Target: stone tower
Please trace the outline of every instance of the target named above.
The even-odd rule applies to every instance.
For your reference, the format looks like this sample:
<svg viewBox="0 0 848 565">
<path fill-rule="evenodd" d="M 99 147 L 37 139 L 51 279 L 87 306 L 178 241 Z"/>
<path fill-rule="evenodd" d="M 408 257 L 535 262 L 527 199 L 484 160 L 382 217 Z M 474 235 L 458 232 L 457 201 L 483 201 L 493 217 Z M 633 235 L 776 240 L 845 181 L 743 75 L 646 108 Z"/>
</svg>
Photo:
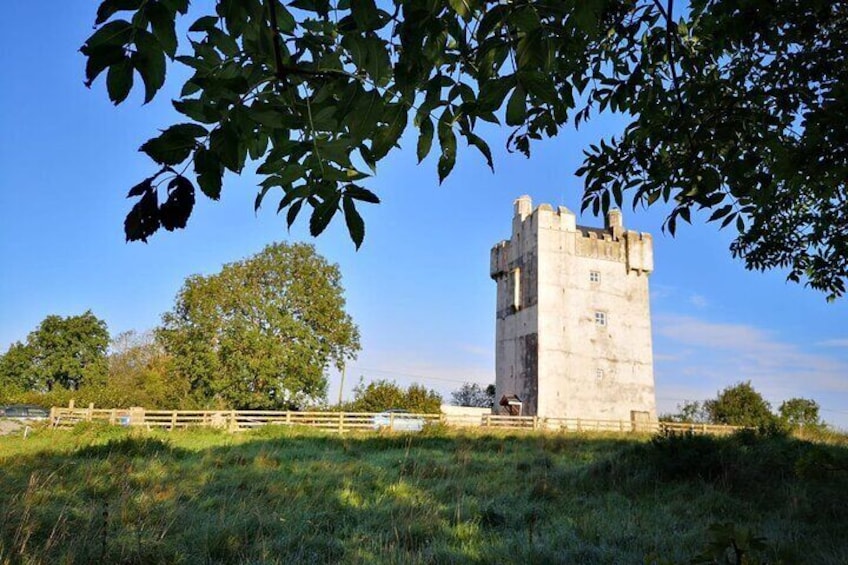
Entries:
<svg viewBox="0 0 848 565">
<path fill-rule="evenodd" d="M 534 210 L 529 196 L 516 199 L 511 239 L 498 243 L 491 251 L 491 276 L 497 283 L 496 363 L 496 399 L 516 397 L 521 403 L 521 414 L 545 417 L 643 421 L 656 419 L 648 277 L 653 268 L 652 236 L 624 230 L 620 210 L 609 211 L 604 229 L 577 226 L 575 215 L 564 206 L 556 210 L 544 203 Z"/>
</svg>

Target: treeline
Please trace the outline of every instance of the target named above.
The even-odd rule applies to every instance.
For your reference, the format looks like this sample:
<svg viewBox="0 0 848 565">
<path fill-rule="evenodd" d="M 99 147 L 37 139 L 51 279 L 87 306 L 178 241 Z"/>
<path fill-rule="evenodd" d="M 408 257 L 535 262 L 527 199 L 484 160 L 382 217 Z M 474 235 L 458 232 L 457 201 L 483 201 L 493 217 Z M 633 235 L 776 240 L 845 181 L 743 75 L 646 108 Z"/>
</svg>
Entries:
<svg viewBox="0 0 848 565">
<path fill-rule="evenodd" d="M 308 244 L 275 244 L 246 259 L 225 265 L 218 274 L 188 277 L 177 295 L 173 309 L 163 315 L 161 325 L 148 333 L 127 332 L 111 338 L 105 322 L 89 311 L 72 317 L 48 316 L 22 341 L 12 344 L 0 358 L 0 402 L 63 405 L 73 397 L 78 405 L 92 402 L 99 406 L 122 407 L 136 405 L 152 408 L 297 409 L 326 402 L 327 371 L 354 359 L 359 349 L 359 331 L 346 311 L 338 266 L 329 263 Z"/>
<path fill-rule="evenodd" d="M 14 343 L 0 359 L 0 404 L 35 404 L 44 406 L 65 405 L 72 399 L 79 405 L 95 404 L 99 406 L 119 407 L 140 406 L 155 408 L 192 408 L 200 405 L 199 399 L 191 394 L 190 384 L 175 375 L 171 358 L 152 331 L 140 334 L 133 331 L 121 333 L 111 340 L 104 321 L 88 311 L 81 315 L 65 317 L 49 316 L 22 342 Z"/>
<path fill-rule="evenodd" d="M 770 403 L 763 398 L 748 381 L 735 384 L 720 391 L 715 398 L 702 401 L 686 401 L 677 407 L 677 413 L 660 416 L 661 421 L 687 422 L 732 425 L 759 428 L 820 429 L 826 426 L 820 419 L 820 407 L 813 399 L 793 398 L 783 401 L 775 413 Z"/>
<path fill-rule="evenodd" d="M 246 408 L 217 400 L 207 401 L 193 392 L 190 380 L 181 378 L 173 360 L 155 331 L 140 333 L 133 331 L 123 332 L 110 341 L 105 323 L 89 311 L 79 316 L 62 317 L 49 315 L 29 336 L 26 343 L 15 343 L 0 359 L 0 404 L 37 404 L 45 406 L 64 406 L 72 399 L 79 407 L 91 403 L 104 407 L 119 407 L 142 406 L 152 409 Z M 280 409 L 339 409 L 352 412 L 379 412 L 390 409 L 401 409 L 416 413 L 438 413 L 443 400 L 440 394 L 419 384 L 402 387 L 393 381 L 384 379 L 367 383 L 362 378 L 354 390 L 353 399 L 338 406 L 328 406 L 325 398 L 294 406 L 281 406 Z"/>
</svg>

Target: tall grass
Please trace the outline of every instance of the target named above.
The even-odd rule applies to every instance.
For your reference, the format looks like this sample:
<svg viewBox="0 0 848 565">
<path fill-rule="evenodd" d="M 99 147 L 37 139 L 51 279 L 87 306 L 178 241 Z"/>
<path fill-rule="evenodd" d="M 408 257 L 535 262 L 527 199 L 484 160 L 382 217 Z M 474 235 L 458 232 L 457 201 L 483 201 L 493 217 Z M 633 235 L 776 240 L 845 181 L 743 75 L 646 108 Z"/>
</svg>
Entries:
<svg viewBox="0 0 848 565">
<path fill-rule="evenodd" d="M 714 524 L 729 522 L 766 539 L 762 547 L 747 556 L 766 563 L 848 563 L 848 451 L 845 447 L 812 443 L 783 437 L 659 438 L 434 431 L 416 435 L 368 434 L 337 437 L 314 431 L 267 427 L 245 435 L 203 430 L 166 433 L 82 425 L 68 432 L 38 430 L 28 438 L 0 437 L 0 563 L 494 563 L 684 563 L 728 539 L 716 539 Z"/>
</svg>

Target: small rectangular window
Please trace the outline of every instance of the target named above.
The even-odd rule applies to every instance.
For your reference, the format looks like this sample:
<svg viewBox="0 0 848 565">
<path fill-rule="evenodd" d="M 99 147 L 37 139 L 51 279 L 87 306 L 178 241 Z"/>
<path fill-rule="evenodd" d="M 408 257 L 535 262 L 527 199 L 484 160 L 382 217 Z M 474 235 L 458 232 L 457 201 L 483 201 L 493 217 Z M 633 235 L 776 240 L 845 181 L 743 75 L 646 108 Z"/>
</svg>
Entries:
<svg viewBox="0 0 848 565">
<path fill-rule="evenodd" d="M 595 283 L 599 283 L 600 281 L 600 272 L 598 271 L 590 271 L 590 282 Z"/>
<path fill-rule="evenodd" d="M 606 326 L 607 324 L 607 320 L 606 313 L 604 312 L 595 312 L 595 321 L 596 325 L 601 326 Z"/>
<path fill-rule="evenodd" d="M 603 380 L 605 373 L 603 369 L 599 368 L 597 368 L 596 371 L 596 379 L 599 380 Z"/>
</svg>

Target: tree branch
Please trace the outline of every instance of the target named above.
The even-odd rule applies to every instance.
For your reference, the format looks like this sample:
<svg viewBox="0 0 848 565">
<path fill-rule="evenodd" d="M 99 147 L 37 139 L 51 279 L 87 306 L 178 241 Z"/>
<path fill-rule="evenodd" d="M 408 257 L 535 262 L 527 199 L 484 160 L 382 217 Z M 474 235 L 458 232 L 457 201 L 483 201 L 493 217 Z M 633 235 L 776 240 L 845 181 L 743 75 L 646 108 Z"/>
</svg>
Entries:
<svg viewBox="0 0 848 565">
<path fill-rule="evenodd" d="M 272 35 L 272 40 L 274 51 L 276 72 L 275 74 L 279 80 L 285 82 L 287 77 L 287 71 L 283 63 L 279 35 L 279 31 L 277 23 L 276 10 L 276 0 L 266 0 L 269 10 L 270 28 Z"/>
</svg>

